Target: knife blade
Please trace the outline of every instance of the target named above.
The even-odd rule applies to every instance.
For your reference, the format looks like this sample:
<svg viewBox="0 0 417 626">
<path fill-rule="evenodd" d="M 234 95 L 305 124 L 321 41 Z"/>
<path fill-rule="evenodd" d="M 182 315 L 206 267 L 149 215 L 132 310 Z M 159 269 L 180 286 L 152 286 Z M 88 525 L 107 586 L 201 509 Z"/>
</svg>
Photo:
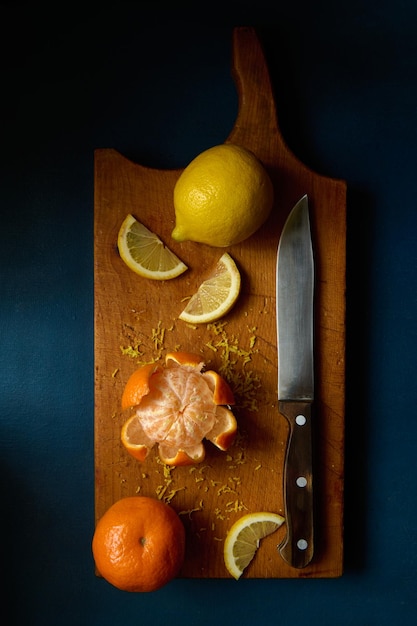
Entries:
<svg viewBox="0 0 417 626">
<path fill-rule="evenodd" d="M 312 409 L 314 398 L 314 347 L 313 342 L 314 310 L 314 264 L 308 202 L 308 198 L 305 194 L 292 209 L 283 228 L 278 247 L 277 256 L 276 284 L 278 372 L 278 391 L 279 411 L 289 422 L 289 434 L 284 465 L 284 502 L 287 534 L 278 548 L 283 559 L 293 567 L 302 569 L 312 560 L 314 551 L 313 473 L 312 460 Z"/>
</svg>

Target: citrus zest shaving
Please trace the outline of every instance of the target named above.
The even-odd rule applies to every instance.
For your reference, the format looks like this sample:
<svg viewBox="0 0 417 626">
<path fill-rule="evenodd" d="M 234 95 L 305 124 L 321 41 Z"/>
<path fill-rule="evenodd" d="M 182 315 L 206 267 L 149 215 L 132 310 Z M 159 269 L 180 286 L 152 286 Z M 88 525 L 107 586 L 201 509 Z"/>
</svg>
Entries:
<svg viewBox="0 0 417 626">
<path fill-rule="evenodd" d="M 136 347 L 131 345 L 129 345 L 126 347 L 120 346 L 120 351 L 121 349 L 122 354 L 128 356 L 132 358 L 139 358 L 143 356 L 144 354 L 139 348 L 139 343 Z"/>
<path fill-rule="evenodd" d="M 180 515 L 189 515 L 187 516 L 191 519 L 192 514 L 199 511 L 203 510 L 203 501 L 201 500 L 198 507 L 196 507 L 192 509 L 181 511 L 177 514 Z"/>
</svg>

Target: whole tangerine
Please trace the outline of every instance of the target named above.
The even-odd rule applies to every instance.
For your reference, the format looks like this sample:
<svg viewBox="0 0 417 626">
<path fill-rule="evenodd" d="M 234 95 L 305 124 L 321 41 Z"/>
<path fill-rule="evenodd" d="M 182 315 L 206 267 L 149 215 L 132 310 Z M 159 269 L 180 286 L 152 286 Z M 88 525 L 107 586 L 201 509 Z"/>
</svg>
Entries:
<svg viewBox="0 0 417 626">
<path fill-rule="evenodd" d="M 157 590 L 177 576 L 183 564 L 185 551 L 185 529 L 178 515 L 170 505 L 151 497 L 141 496 L 124 497 L 117 501 L 108 509 L 97 523 L 92 542 L 93 555 L 97 569 L 101 576 L 118 589 L 131 592 L 149 592 Z"/>
</svg>

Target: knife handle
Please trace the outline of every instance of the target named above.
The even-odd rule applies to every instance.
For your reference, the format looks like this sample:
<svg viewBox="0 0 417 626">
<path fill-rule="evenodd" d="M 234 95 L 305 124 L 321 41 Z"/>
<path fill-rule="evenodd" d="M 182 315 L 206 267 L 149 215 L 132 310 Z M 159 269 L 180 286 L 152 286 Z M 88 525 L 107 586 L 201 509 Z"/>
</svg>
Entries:
<svg viewBox="0 0 417 626">
<path fill-rule="evenodd" d="M 313 486 L 312 455 L 311 403 L 294 401 L 280 401 L 279 406 L 280 413 L 289 421 L 290 430 L 284 467 L 284 498 L 287 533 L 285 538 L 278 548 L 283 559 L 293 567 L 298 568 L 303 568 L 312 560 L 314 551 L 314 535 Z"/>
</svg>

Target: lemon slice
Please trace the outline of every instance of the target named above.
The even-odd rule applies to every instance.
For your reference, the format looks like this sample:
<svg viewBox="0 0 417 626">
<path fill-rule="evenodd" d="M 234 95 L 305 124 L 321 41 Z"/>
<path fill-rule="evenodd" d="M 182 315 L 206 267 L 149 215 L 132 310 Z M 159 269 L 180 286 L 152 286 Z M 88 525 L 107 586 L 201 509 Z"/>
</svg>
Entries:
<svg viewBox="0 0 417 626">
<path fill-rule="evenodd" d="M 123 260 L 129 268 L 141 276 L 157 280 L 165 280 L 175 278 L 189 268 L 168 248 L 164 244 L 156 234 L 152 232 L 141 223 L 135 219 L 132 215 L 128 214 L 120 228 L 118 235 L 118 247 L 120 255 Z"/>
<path fill-rule="evenodd" d="M 226 537 L 224 547 L 224 558 L 226 567 L 229 572 L 235 579 L 239 579 L 245 569 L 252 560 L 260 544 L 261 539 L 274 532 L 282 525 L 285 520 L 281 515 L 267 512 L 259 512 L 245 515 L 235 522 L 229 531 Z"/>
<path fill-rule="evenodd" d="M 239 295 L 241 283 L 241 279 L 239 271 L 233 259 L 228 253 L 224 253 L 218 262 L 212 275 L 200 285 L 197 291 L 191 298 L 185 308 L 179 316 L 181 320 L 194 324 L 208 323 L 216 320 L 224 316 L 232 307 L 235 303 Z"/>
</svg>

